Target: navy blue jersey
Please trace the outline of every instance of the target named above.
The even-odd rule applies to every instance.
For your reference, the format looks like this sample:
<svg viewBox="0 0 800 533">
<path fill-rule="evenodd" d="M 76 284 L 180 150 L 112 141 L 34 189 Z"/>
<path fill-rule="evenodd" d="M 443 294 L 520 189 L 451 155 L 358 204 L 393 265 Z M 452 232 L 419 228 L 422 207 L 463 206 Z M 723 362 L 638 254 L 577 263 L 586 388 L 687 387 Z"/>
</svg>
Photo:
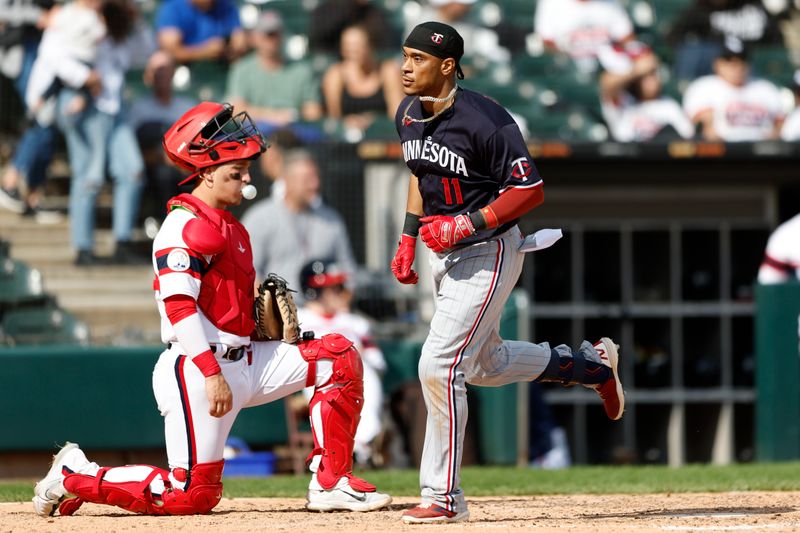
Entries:
<svg viewBox="0 0 800 533">
<path fill-rule="evenodd" d="M 520 187 L 529 188 L 539 186 L 542 182 L 517 125 L 507 111 L 494 101 L 476 92 L 458 88 L 453 105 L 429 123 L 403 122 L 403 112 L 413 99 L 408 115 L 418 119 L 424 118 L 421 102 L 416 96 L 407 96 L 399 106 L 395 121 L 401 142 L 405 161 L 412 173 L 417 176 L 425 215 L 455 215 L 474 212 L 487 205 L 508 189 Z M 515 219 L 495 229 L 481 231 L 461 243 L 466 244 L 486 239 L 504 232 L 516 223 Z"/>
</svg>

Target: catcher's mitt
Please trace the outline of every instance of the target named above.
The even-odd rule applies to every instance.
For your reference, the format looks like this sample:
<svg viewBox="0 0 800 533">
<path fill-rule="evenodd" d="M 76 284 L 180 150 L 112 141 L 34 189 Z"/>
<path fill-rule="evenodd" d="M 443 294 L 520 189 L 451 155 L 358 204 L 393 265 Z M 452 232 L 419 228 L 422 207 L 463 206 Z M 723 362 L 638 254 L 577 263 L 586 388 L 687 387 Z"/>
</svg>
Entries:
<svg viewBox="0 0 800 533">
<path fill-rule="evenodd" d="M 259 337 L 268 340 L 280 340 L 290 343 L 295 343 L 301 338 L 296 306 L 291 295 L 292 290 L 288 288 L 286 281 L 282 278 L 272 273 L 267 275 L 264 281 L 260 284 L 254 306 L 254 317 L 256 324 L 256 331 Z"/>
</svg>

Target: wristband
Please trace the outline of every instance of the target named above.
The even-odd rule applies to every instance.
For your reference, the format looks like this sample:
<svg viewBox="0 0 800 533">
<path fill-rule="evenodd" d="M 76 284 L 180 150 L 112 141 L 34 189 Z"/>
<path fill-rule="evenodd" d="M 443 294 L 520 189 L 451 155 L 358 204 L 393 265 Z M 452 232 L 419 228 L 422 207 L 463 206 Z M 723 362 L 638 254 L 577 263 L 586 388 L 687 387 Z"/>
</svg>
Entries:
<svg viewBox="0 0 800 533">
<path fill-rule="evenodd" d="M 416 215 L 406 211 L 402 234 L 415 238 L 418 237 L 420 225 L 420 215 Z"/>
<path fill-rule="evenodd" d="M 494 211 L 489 205 L 475 212 L 469 214 L 469 217 L 476 231 L 493 228 L 498 226 L 499 222 Z"/>
<path fill-rule="evenodd" d="M 212 376 L 221 372 L 221 369 L 212 351 L 208 350 L 192 358 L 192 360 L 196 366 L 200 369 L 201 373 L 206 377 Z"/>
</svg>

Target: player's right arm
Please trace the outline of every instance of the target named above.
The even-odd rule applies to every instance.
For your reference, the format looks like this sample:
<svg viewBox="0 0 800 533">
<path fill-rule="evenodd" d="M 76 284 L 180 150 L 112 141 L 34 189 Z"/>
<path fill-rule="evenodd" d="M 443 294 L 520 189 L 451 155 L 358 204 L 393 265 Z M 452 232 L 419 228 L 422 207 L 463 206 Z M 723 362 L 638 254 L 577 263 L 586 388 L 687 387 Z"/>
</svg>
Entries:
<svg viewBox="0 0 800 533">
<path fill-rule="evenodd" d="M 224 244 L 222 237 L 203 222 L 184 210 L 173 210 L 166 219 L 164 225 L 154 241 L 155 265 L 159 297 L 164 304 L 165 315 L 171 325 L 175 337 L 185 355 L 190 358 L 205 377 L 206 392 L 209 403 L 209 414 L 220 418 L 232 408 L 232 394 L 207 339 L 197 306 L 202 273 L 210 257 L 221 251 Z"/>
<path fill-rule="evenodd" d="M 415 257 L 415 249 L 420 226 L 420 219 L 424 213 L 422 197 L 419 188 L 419 181 L 416 175 L 410 174 L 406 212 L 403 229 L 397 251 L 391 263 L 391 269 L 396 278 L 403 284 L 415 284 L 418 280 L 418 275 L 412 268 Z"/>
</svg>

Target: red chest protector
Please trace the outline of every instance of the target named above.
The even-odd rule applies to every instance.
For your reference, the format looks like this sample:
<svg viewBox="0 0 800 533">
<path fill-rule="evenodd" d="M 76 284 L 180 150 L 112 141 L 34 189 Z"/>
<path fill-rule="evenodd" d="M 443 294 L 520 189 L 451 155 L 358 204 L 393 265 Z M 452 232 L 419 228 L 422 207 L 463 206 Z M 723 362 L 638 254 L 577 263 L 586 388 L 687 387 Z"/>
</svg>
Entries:
<svg viewBox="0 0 800 533">
<path fill-rule="evenodd" d="M 168 210 L 177 207 L 182 207 L 192 212 L 212 230 L 211 240 L 218 240 L 217 233 L 222 237 L 221 251 L 214 250 L 213 258 L 201 278 L 201 287 L 198 299 L 198 305 L 208 319 L 220 330 L 240 336 L 249 336 L 254 330 L 253 310 L 255 273 L 249 236 L 245 228 L 227 211 L 212 208 L 194 196 L 187 194 L 182 194 L 171 199 L 168 203 Z M 193 251 L 206 255 L 210 255 L 208 250 L 195 250 L 184 228 L 184 239 Z"/>
</svg>

